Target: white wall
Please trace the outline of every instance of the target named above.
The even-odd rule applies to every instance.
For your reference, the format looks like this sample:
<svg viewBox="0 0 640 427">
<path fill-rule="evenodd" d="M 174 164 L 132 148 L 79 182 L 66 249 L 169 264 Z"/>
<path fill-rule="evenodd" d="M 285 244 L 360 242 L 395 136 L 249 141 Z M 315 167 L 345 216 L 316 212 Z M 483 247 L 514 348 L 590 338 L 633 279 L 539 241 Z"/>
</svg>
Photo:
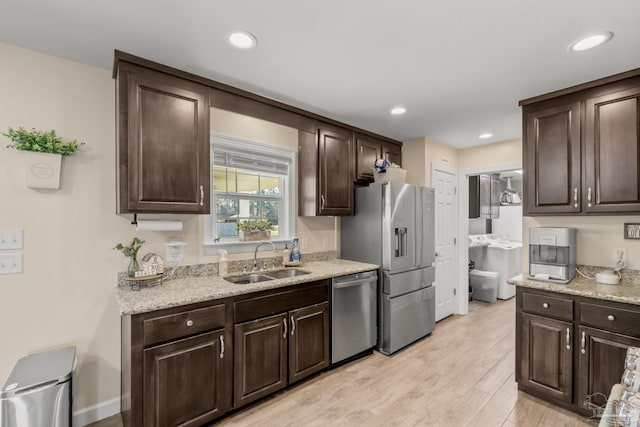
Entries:
<svg viewBox="0 0 640 427">
<path fill-rule="evenodd" d="M 500 236 L 512 241 L 522 241 L 522 205 L 517 206 L 500 206 L 500 218 L 498 219 L 492 220 L 492 234 Z"/>
<path fill-rule="evenodd" d="M 126 270 L 127 260 L 122 254 L 111 249 L 119 242 L 127 242 L 134 236 L 147 240 L 139 255 L 149 252 L 165 253 L 164 244 L 171 236 L 161 232 L 136 232 L 128 217 L 115 215 L 115 84 L 110 72 L 6 44 L 0 43 L 0 94 L 0 132 L 4 132 L 9 126 L 55 130 L 64 138 L 76 138 L 86 143 L 85 149 L 79 154 L 64 159 L 61 189 L 56 191 L 30 189 L 25 186 L 21 153 L 5 147 L 9 140 L 0 135 L 0 229 L 24 229 L 24 274 L 0 276 L 0 383 L 4 383 L 16 360 L 24 354 L 70 345 L 77 346 L 78 360 L 75 409 L 80 409 L 118 398 L 120 394 L 120 319 L 114 292 L 117 272 Z M 297 147 L 297 132 L 274 124 L 218 111 L 213 111 L 213 131 L 268 143 Z M 334 218 L 304 218 L 297 221 L 298 235 L 309 238 L 308 252 L 321 249 L 336 250 L 336 222 Z M 206 256 L 202 244 L 202 217 L 183 215 L 184 229 L 178 236 L 187 242 L 184 264 L 215 262 L 218 256 Z"/>
</svg>

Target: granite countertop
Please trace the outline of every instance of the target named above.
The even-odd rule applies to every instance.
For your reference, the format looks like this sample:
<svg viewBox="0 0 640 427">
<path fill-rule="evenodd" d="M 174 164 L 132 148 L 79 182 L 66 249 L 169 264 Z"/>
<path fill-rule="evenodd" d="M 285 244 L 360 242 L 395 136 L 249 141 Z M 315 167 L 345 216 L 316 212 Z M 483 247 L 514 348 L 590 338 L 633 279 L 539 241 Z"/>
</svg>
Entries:
<svg viewBox="0 0 640 427">
<path fill-rule="evenodd" d="M 597 283 L 595 279 L 588 279 L 583 277 L 578 274 L 573 280 L 566 284 L 543 281 L 527 278 L 522 275 L 515 276 L 507 281 L 510 284 L 518 286 L 581 296 L 638 305 L 640 305 L 640 272 L 636 270 L 623 270 L 621 283 L 617 285 L 613 285 Z M 592 278 L 596 272 L 604 270 L 604 268 L 579 266 L 579 270 Z"/>
<path fill-rule="evenodd" d="M 306 262 L 298 269 L 310 272 L 311 274 L 250 284 L 233 284 L 216 275 L 210 275 L 172 279 L 154 287 L 142 287 L 138 292 L 127 286 L 117 286 L 116 291 L 116 297 L 121 315 L 137 314 L 167 308 L 250 293 L 265 290 L 272 289 L 345 275 L 378 269 L 379 265 L 337 259 L 322 261 Z"/>
</svg>

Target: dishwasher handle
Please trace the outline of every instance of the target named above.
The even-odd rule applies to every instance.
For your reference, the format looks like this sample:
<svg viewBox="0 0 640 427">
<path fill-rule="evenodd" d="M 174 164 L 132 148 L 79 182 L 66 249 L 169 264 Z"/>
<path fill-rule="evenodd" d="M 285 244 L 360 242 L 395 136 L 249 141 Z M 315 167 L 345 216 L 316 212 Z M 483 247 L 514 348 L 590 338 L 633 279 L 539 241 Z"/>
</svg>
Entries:
<svg viewBox="0 0 640 427">
<path fill-rule="evenodd" d="M 341 282 L 334 282 L 332 286 L 333 289 L 339 289 L 351 287 L 356 286 L 367 283 L 374 282 L 376 281 L 376 279 L 371 277 L 365 277 L 367 278 L 355 279 L 357 280 L 352 280 Z"/>
</svg>

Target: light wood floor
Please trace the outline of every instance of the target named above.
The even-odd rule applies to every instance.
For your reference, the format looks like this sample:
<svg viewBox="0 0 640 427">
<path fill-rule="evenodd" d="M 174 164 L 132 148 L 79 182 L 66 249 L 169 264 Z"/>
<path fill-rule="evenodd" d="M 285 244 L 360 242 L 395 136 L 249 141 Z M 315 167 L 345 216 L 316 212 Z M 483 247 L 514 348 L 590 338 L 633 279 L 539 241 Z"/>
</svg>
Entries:
<svg viewBox="0 0 640 427">
<path fill-rule="evenodd" d="M 518 391 L 514 378 L 515 352 L 515 298 L 493 304 L 472 301 L 468 316 L 452 316 L 438 323 L 435 332 L 429 337 L 390 357 L 378 353 L 324 373 L 219 421 L 219 426 L 249 426 L 264 427 L 275 426 L 387 426 L 585 426 L 597 424 L 582 417 L 549 404 Z M 94 424 L 95 427 L 120 427 L 121 422 L 118 416 Z"/>
</svg>

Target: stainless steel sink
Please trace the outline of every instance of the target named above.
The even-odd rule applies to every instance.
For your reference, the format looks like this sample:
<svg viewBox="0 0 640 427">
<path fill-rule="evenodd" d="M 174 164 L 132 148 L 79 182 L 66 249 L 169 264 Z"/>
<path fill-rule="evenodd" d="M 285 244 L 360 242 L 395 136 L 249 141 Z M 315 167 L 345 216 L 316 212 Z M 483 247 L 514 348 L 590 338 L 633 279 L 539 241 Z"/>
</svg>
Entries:
<svg viewBox="0 0 640 427">
<path fill-rule="evenodd" d="M 265 272 L 265 274 L 276 279 L 296 277 L 298 276 L 310 274 L 311 273 L 306 271 L 293 268 L 295 269 L 288 269 L 269 271 Z"/>
<path fill-rule="evenodd" d="M 224 280 L 232 283 L 239 284 L 248 284 L 274 280 L 274 278 L 267 276 L 263 274 L 245 274 L 245 275 L 225 277 Z"/>
<path fill-rule="evenodd" d="M 297 269 L 284 269 L 280 270 L 266 271 L 258 273 L 254 273 L 223 277 L 226 281 L 237 284 L 250 284 L 278 279 L 287 278 L 310 274 L 310 272 Z"/>
</svg>

